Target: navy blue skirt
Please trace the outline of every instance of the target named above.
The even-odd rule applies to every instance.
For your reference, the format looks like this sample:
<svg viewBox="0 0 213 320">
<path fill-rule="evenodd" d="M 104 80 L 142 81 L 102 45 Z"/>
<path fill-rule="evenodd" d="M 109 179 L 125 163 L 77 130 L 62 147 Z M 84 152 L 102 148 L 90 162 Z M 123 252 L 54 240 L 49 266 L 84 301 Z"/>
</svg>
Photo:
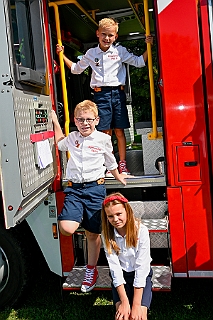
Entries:
<svg viewBox="0 0 213 320">
<path fill-rule="evenodd" d="M 150 267 L 150 272 L 146 279 L 146 285 L 144 289 L 143 288 L 143 293 L 142 297 L 141 306 L 146 306 L 149 310 L 152 298 L 152 278 L 153 272 L 151 268 Z M 133 283 L 134 281 L 135 271 L 129 272 L 127 272 L 123 270 L 123 275 L 126 282 L 126 284 L 124 284 L 125 290 L 131 307 L 133 302 L 134 290 Z M 120 299 L 116 289 L 112 282 L 112 288 L 113 300 L 114 304 L 115 304 L 120 301 Z"/>
</svg>

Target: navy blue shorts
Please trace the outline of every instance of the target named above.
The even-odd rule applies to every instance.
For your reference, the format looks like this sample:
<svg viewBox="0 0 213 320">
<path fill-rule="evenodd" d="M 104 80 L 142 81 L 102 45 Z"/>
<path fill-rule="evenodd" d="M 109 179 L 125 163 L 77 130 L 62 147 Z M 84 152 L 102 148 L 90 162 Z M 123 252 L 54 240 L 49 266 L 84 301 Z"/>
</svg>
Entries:
<svg viewBox="0 0 213 320">
<path fill-rule="evenodd" d="M 104 184 L 97 185 L 96 181 L 91 183 L 81 184 L 77 184 L 75 185 L 77 186 L 68 187 L 64 190 L 65 196 L 64 203 L 62 211 L 58 216 L 58 220 L 65 220 L 74 221 L 80 223 L 83 228 L 88 231 L 93 233 L 100 234 L 101 232 L 101 213 L 102 203 L 106 195 L 106 190 Z M 77 185 L 79 185 L 82 187 L 79 187 Z"/>
<path fill-rule="evenodd" d="M 141 306 L 144 306 L 148 308 L 149 310 L 152 298 L 152 278 L 153 272 L 151 268 L 150 267 L 150 272 L 146 279 L 146 285 L 144 289 L 143 288 L 143 293 L 142 297 Z M 134 293 L 134 288 L 133 286 L 135 271 L 129 272 L 127 272 L 123 270 L 123 275 L 126 282 L 126 284 L 124 284 L 125 289 L 130 305 L 131 307 L 132 305 Z M 112 290 L 113 300 L 114 304 L 115 304 L 120 301 L 120 299 L 116 289 L 112 283 Z"/>
<path fill-rule="evenodd" d="M 126 105 L 126 96 L 125 92 L 118 87 L 101 87 L 101 92 L 94 92 L 94 101 L 98 107 L 98 111 L 100 119 L 99 123 L 96 128 L 100 131 L 111 129 L 122 129 L 129 128 L 130 124 L 128 116 L 128 111 Z"/>
</svg>

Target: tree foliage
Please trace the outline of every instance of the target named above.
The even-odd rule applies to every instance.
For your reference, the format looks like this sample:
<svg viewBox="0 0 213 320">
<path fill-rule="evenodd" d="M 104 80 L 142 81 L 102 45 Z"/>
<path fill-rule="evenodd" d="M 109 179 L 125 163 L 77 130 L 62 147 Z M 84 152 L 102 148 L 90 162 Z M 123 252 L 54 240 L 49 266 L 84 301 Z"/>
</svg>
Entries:
<svg viewBox="0 0 213 320">
<path fill-rule="evenodd" d="M 132 103 L 134 119 L 134 122 L 145 121 L 151 121 L 151 107 L 150 90 L 149 73 L 147 67 L 141 68 L 137 68 L 130 65 L 130 76 L 132 96 Z M 152 47 L 153 67 L 153 71 L 155 87 L 155 98 L 157 113 L 157 120 L 160 120 L 161 116 L 160 107 L 160 95 L 159 90 L 157 86 L 158 77 L 157 60 L 156 47 L 154 44 Z M 122 45 L 126 47 L 129 51 L 138 56 L 144 53 L 146 49 L 146 45 L 145 40 L 141 39 L 139 40 L 135 40 L 122 42 Z"/>
</svg>

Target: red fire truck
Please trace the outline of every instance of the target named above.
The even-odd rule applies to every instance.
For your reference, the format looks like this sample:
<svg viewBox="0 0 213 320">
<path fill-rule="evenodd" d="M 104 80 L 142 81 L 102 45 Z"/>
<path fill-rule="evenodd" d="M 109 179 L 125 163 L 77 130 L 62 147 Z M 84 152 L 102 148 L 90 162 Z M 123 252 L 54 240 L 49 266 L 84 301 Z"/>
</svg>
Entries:
<svg viewBox="0 0 213 320">
<path fill-rule="evenodd" d="M 29 280 L 30 270 L 42 256 L 51 271 L 64 278 L 63 290 L 79 290 L 83 276 L 87 249 L 84 230 L 80 227 L 71 238 L 60 235 L 57 224 L 57 217 L 63 205 L 63 190 L 66 185 L 65 174 L 68 155 L 58 151 L 54 143 L 54 133 L 49 114 L 52 108 L 58 113 L 58 117 L 66 135 L 73 129 L 73 109 L 79 101 L 93 98 L 89 85 L 90 75 L 89 70 L 78 76 L 72 74 L 64 66 L 62 56 L 55 56 L 55 45 L 64 43 L 66 55 L 75 61 L 89 48 L 97 43 L 95 32 L 100 19 L 113 16 L 119 23 L 119 42 L 144 39 L 146 34 L 154 34 L 158 65 L 158 77 L 157 86 L 153 79 L 152 46 L 147 44 L 148 56 L 147 74 L 149 73 L 151 121 L 134 123 L 132 115 L 131 77 L 125 87 L 131 128 L 125 131 L 128 143 L 127 158 L 133 177 L 128 179 L 127 185 L 123 186 L 113 179 L 106 179 L 107 193 L 118 190 L 128 197 L 136 215 L 149 227 L 153 262 L 153 290 L 170 290 L 172 277 L 213 277 L 213 223 L 212 218 L 213 140 L 213 92 L 212 45 L 213 41 L 212 0 L 144 0 L 140 2 L 133 0 L 102 1 L 94 0 L 60 0 L 56 1 L 36 0 L 0 0 L 0 36 L 1 42 L 0 79 L 0 191 L 1 195 L 0 228 L 0 307 L 14 304 L 19 300 Z M 108 269 L 102 248 L 98 264 L 99 278 L 95 289 L 109 288 Z M 134 150 L 131 146 L 134 140 L 134 131 L 141 136 L 141 150 Z M 156 111 L 159 107 L 161 111 L 161 119 L 157 122 Z M 161 98 L 156 101 L 156 90 Z"/>
</svg>

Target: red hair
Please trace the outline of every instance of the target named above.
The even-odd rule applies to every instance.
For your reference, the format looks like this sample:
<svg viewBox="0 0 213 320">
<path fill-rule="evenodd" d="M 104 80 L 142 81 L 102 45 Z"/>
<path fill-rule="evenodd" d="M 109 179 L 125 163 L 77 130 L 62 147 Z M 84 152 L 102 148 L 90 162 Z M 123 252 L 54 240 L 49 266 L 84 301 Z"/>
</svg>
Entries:
<svg viewBox="0 0 213 320">
<path fill-rule="evenodd" d="M 117 192 L 106 197 L 102 205 L 102 211 L 101 215 L 102 219 L 102 234 L 104 238 L 107 250 L 110 255 L 112 252 L 112 248 L 118 255 L 120 250 L 115 240 L 114 232 L 114 228 L 110 223 L 108 220 L 105 209 L 106 208 L 110 207 L 111 205 L 113 206 L 117 204 L 122 204 L 124 207 L 126 211 L 127 216 L 126 229 L 126 243 L 127 247 L 136 247 L 137 243 L 138 234 L 138 230 L 140 221 L 135 218 L 133 211 L 128 201 L 121 193 Z M 136 226 L 136 221 L 138 221 L 138 223 Z"/>
</svg>

